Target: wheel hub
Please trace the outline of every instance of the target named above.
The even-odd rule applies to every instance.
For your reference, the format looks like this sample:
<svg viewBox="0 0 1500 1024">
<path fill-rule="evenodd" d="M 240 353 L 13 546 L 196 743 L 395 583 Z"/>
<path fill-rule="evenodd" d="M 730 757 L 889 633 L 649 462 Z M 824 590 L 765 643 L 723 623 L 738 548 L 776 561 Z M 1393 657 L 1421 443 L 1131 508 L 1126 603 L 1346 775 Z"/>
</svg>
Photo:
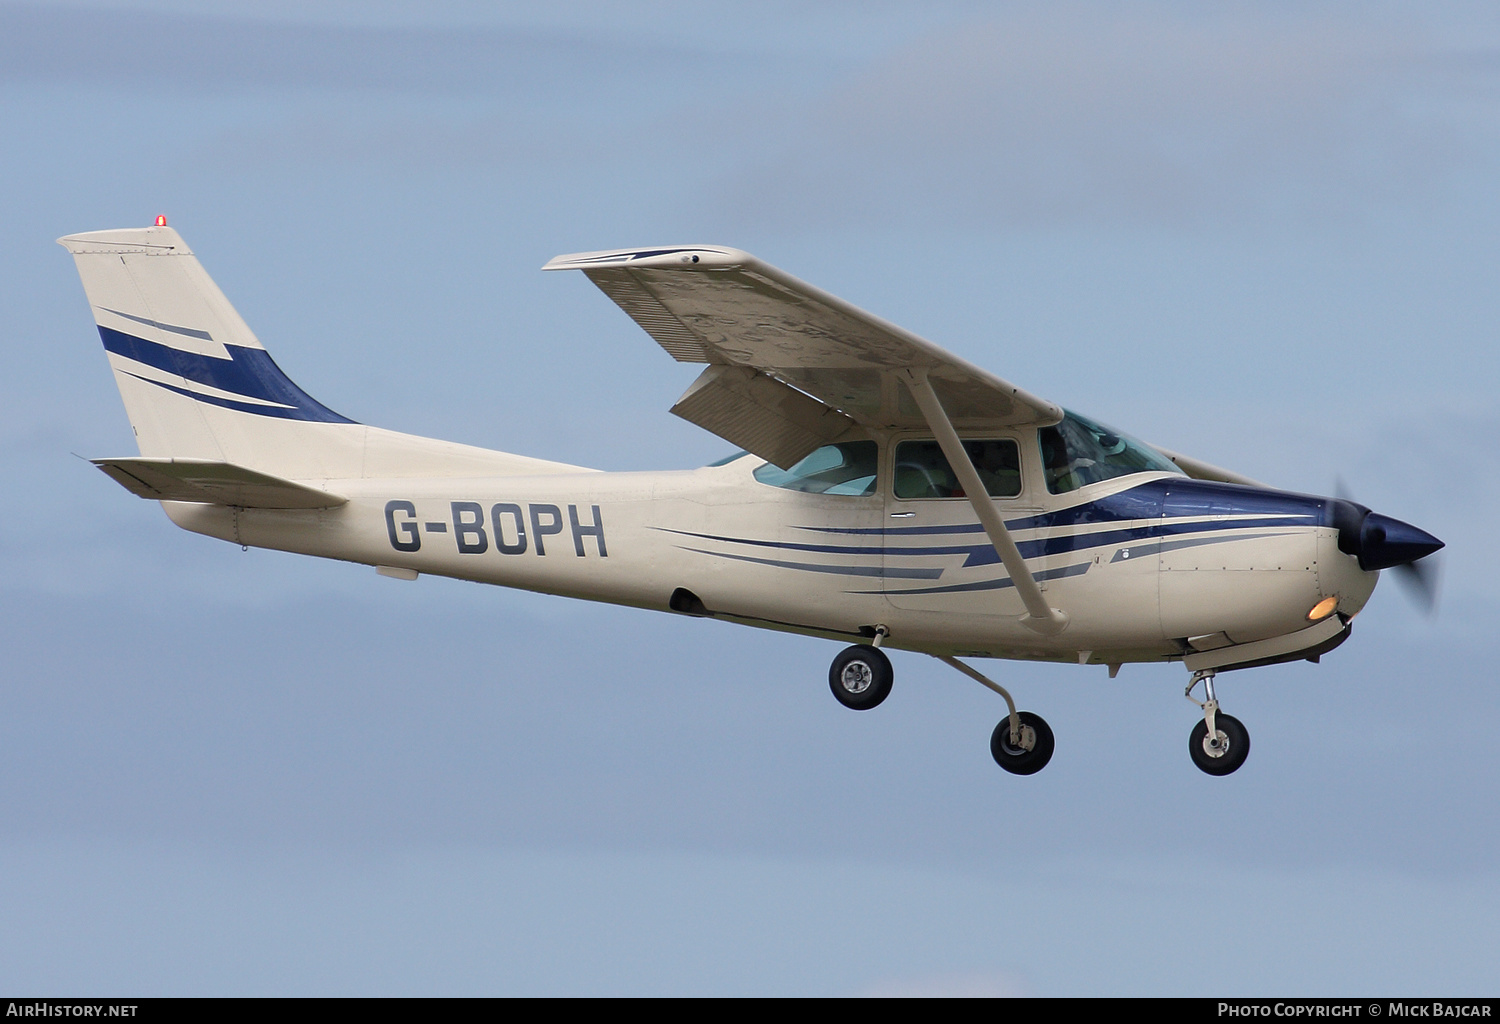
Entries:
<svg viewBox="0 0 1500 1024">
<path fill-rule="evenodd" d="M 1036 741 L 1036 732 L 1030 725 L 1023 725 L 1020 731 L 1020 741 L 1017 745 L 1010 740 L 1009 728 L 1005 729 L 1000 744 L 1007 754 L 1015 756 L 1023 755 L 1035 749 Z"/>
<path fill-rule="evenodd" d="M 1205 735 L 1202 744 L 1204 754 L 1212 758 L 1219 758 L 1227 755 L 1230 747 L 1230 742 L 1226 732 L 1217 729 L 1212 735 Z"/>
<path fill-rule="evenodd" d="M 869 665 L 859 661 L 855 661 L 846 665 L 841 675 L 841 682 L 845 690 L 852 694 L 861 694 L 868 690 L 873 683 L 873 673 Z"/>
</svg>

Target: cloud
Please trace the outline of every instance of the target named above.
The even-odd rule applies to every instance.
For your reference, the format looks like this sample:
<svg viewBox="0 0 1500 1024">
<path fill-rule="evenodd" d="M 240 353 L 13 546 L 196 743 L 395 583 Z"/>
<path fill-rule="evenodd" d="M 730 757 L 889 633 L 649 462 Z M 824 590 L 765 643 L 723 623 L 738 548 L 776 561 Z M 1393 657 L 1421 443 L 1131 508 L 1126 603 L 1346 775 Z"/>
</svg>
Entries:
<svg viewBox="0 0 1500 1024">
<path fill-rule="evenodd" d="M 201 91 L 344 90 L 425 95 L 494 95 L 526 90 L 566 91 L 571 83 L 637 74 L 643 65 L 660 74 L 677 68 L 687 52 L 679 47 L 607 39 L 572 29 L 460 27 L 377 27 L 342 24 L 292 24 L 223 17 L 135 11 L 75 9 L 0 3 L 0 84 L 65 83 L 193 95 Z"/>
<path fill-rule="evenodd" d="M 1250 215 L 1332 216 L 1425 188 L 1444 173 L 1470 165 L 1494 136 L 1489 121 L 1457 101 L 1492 110 L 1484 92 L 1493 80 L 1492 62 L 1480 53 L 1458 61 L 1404 27 L 1335 19 L 1241 14 L 1185 15 L 1157 8 L 1105 9 L 1064 5 L 1029 9 L 916 42 L 800 111 L 785 111 L 781 143 L 737 179 L 725 201 L 817 224 L 861 219 L 869 210 L 904 211 L 915 221 L 1020 226 L 1099 220 L 1172 224 Z"/>
</svg>

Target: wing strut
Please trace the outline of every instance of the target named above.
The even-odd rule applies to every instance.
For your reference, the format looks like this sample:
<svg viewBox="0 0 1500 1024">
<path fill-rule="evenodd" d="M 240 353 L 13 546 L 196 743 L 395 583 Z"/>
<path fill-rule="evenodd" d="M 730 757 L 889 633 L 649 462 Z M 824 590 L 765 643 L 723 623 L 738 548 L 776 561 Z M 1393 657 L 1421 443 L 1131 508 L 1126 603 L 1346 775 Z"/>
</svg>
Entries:
<svg viewBox="0 0 1500 1024">
<path fill-rule="evenodd" d="M 900 374 L 931 429 L 1010 577 L 1028 612 L 1021 623 L 1038 632 L 1049 636 L 1060 632 L 1069 622 L 1066 613 L 1050 607 L 1008 531 L 999 510 L 980 478 L 923 369 L 911 367 Z"/>
</svg>

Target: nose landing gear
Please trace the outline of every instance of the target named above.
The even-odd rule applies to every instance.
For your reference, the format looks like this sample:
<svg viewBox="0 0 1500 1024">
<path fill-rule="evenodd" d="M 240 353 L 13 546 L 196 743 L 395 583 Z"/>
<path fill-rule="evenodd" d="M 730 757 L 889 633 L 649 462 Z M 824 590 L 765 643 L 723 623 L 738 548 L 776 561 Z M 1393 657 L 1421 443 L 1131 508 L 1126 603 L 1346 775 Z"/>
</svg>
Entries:
<svg viewBox="0 0 1500 1024">
<path fill-rule="evenodd" d="M 1195 725 L 1190 734 L 1188 746 L 1193 763 L 1205 773 L 1216 776 L 1230 775 L 1245 763 L 1250 747 L 1248 732 L 1239 720 L 1220 711 L 1213 683 L 1215 673 L 1212 669 L 1195 672 L 1184 696 L 1204 710 L 1204 718 Z M 1192 697 L 1192 691 L 1201 680 L 1204 684 L 1206 700 L 1201 703 Z"/>
</svg>

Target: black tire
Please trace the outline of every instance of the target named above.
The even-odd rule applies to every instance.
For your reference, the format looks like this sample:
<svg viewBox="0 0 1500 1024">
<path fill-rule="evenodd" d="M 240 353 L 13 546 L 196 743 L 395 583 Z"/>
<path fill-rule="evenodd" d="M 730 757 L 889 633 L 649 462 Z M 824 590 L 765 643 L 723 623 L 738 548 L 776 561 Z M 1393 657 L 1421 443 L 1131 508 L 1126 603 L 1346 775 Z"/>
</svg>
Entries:
<svg viewBox="0 0 1500 1024">
<path fill-rule="evenodd" d="M 834 696 L 843 705 L 854 710 L 870 710 L 883 702 L 890 693 L 893 682 L 893 670 L 887 657 L 877 648 L 866 645 L 855 645 L 846 649 L 835 658 L 829 671 L 829 683 Z"/>
<path fill-rule="evenodd" d="M 1232 773 L 1244 764 L 1251 746 L 1248 732 L 1239 720 L 1227 714 L 1215 713 L 1216 731 L 1222 734 L 1225 749 L 1218 753 L 1212 752 L 1205 744 L 1208 734 L 1206 721 L 1200 719 L 1191 731 L 1189 741 L 1189 752 L 1194 764 L 1205 773 L 1216 776 L 1224 776 Z"/>
<path fill-rule="evenodd" d="M 1039 715 L 1021 710 L 1018 714 L 1023 728 L 1029 726 L 1035 734 L 1035 741 L 1030 750 L 1011 746 L 1009 716 L 1002 719 L 992 734 L 990 747 L 992 756 L 998 765 L 1008 772 L 1018 775 L 1030 775 L 1040 771 L 1049 762 L 1054 750 L 1054 736 L 1048 724 Z"/>
</svg>

